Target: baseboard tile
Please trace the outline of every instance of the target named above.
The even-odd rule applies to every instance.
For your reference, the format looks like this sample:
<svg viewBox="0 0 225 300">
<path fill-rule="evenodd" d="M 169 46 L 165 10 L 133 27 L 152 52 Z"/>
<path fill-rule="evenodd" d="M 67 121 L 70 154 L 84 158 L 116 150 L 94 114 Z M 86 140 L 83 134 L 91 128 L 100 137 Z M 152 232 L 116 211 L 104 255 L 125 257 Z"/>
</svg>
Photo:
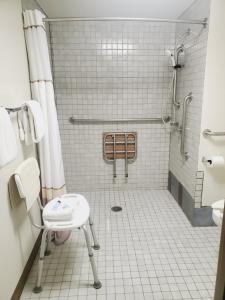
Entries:
<svg viewBox="0 0 225 300">
<path fill-rule="evenodd" d="M 212 219 L 212 208 L 208 206 L 196 208 L 195 203 L 193 198 L 179 181 L 174 175 L 172 172 L 169 172 L 168 181 L 168 189 L 173 196 L 176 201 L 181 208 L 188 219 L 192 225 L 193 226 L 200 227 L 211 226 L 215 226 L 215 225 Z"/>
</svg>

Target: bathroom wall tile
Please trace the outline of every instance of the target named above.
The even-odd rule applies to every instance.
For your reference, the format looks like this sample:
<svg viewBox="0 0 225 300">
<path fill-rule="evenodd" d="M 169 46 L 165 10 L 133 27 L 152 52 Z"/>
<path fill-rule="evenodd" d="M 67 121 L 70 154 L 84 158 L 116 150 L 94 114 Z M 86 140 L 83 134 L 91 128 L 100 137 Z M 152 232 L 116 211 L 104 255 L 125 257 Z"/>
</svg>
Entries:
<svg viewBox="0 0 225 300">
<path fill-rule="evenodd" d="M 167 189 L 170 133 L 161 124 L 96 124 L 92 125 L 82 124 L 72 125 L 67 121 L 72 115 L 76 118 L 102 118 L 107 119 L 160 117 L 171 113 L 169 98 L 172 71 L 165 53 L 166 49 L 173 49 L 175 41 L 175 24 L 133 22 L 59 22 L 51 24 L 52 52 L 55 91 L 60 129 L 67 187 L 69 191 L 80 190 L 78 191 L 90 190 Z M 138 145 L 137 160 L 128 166 L 129 178 L 125 179 L 124 160 L 117 160 L 117 178 L 113 181 L 113 166 L 103 161 L 102 146 L 102 133 L 111 131 L 137 131 Z"/>
<path fill-rule="evenodd" d="M 203 181 L 204 176 L 204 172 L 202 171 L 197 171 L 196 174 L 196 178 L 198 179 L 202 179 Z"/>
<path fill-rule="evenodd" d="M 202 196 L 203 186 L 204 176 L 204 172 L 202 171 L 197 171 L 196 174 L 195 187 L 194 200 L 195 204 L 195 208 L 200 208 L 202 205 Z"/>
<path fill-rule="evenodd" d="M 180 140 L 180 134 L 174 132 L 171 136 L 170 157 L 170 171 L 176 176 L 192 197 L 196 199 L 196 207 L 201 206 L 201 201 L 195 197 L 195 191 L 200 189 L 196 180 L 197 179 L 203 178 L 203 173 L 198 171 L 198 157 L 201 116 L 204 81 L 205 62 L 207 49 L 207 45 L 208 29 L 198 25 L 177 24 L 176 29 L 176 44 L 179 45 L 184 44 L 185 49 L 184 64 L 184 68 L 178 71 L 177 92 L 177 100 L 182 104 L 184 98 L 191 91 L 193 95 L 193 99 L 188 107 L 187 118 L 187 127 L 185 139 L 185 150 L 189 152 L 189 160 L 183 160 L 179 152 Z M 192 6 L 180 17 L 184 19 L 202 19 L 209 16 L 209 10 L 210 0 L 199 0 L 194 2 Z M 181 125 L 182 115 L 182 105 L 181 107 L 177 112 L 177 120 Z"/>
</svg>

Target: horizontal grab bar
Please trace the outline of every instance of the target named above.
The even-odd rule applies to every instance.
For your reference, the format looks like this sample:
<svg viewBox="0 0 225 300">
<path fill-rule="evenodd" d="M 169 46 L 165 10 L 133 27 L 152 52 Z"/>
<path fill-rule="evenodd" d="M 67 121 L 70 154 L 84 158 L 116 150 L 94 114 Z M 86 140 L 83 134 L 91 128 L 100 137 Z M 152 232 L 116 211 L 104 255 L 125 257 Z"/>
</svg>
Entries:
<svg viewBox="0 0 225 300">
<path fill-rule="evenodd" d="M 69 118 L 69 122 L 72 124 L 83 123 L 91 124 L 96 123 L 128 123 L 126 122 L 133 123 L 156 123 L 160 124 L 164 123 L 162 119 L 163 118 L 139 118 L 121 119 L 77 119 L 72 116 L 72 117 Z M 164 121 L 169 122 L 171 118 L 169 116 L 165 116 L 167 117 L 164 117 Z"/>
<path fill-rule="evenodd" d="M 214 132 L 209 129 L 205 129 L 202 134 L 203 134 L 204 137 L 213 136 L 225 136 L 225 132 Z"/>
</svg>

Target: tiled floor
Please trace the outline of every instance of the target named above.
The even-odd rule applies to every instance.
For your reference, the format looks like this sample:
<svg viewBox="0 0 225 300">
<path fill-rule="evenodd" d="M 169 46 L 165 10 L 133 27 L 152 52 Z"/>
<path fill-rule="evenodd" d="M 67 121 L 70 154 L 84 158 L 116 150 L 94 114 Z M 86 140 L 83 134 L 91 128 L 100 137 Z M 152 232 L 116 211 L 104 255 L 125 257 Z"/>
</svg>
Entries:
<svg viewBox="0 0 225 300">
<path fill-rule="evenodd" d="M 93 279 L 84 240 L 83 233 L 79 230 L 74 232 L 71 239 L 63 246 L 52 246 L 53 254 L 46 258 L 44 271 L 43 284 L 44 291 L 40 294 L 33 294 L 32 290 L 36 277 L 37 264 L 35 264 L 26 285 L 21 299 L 58 299 L 62 300 L 71 299 L 95 299 L 99 300 L 106 299 L 123 299 L 127 300 L 156 299 L 196 299 L 212 300 L 213 296 L 219 241 L 219 231 L 218 227 L 198 228 L 193 228 L 168 191 L 144 191 L 110 192 L 93 192 L 85 194 L 92 208 L 96 228 L 101 246 L 100 250 L 94 252 L 99 273 L 103 286 L 100 290 L 96 290 L 91 286 Z M 114 204 L 124 207 L 122 212 L 114 213 L 110 209 Z"/>
</svg>

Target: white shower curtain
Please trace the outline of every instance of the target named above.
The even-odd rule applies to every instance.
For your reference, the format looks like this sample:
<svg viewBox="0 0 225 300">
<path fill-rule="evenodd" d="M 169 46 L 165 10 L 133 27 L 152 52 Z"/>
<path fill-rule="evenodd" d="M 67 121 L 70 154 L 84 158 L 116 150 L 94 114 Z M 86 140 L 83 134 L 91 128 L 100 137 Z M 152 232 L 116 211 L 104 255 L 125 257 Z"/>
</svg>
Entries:
<svg viewBox="0 0 225 300">
<path fill-rule="evenodd" d="M 24 26 L 26 43 L 29 63 L 30 80 L 31 84 L 32 99 L 37 100 L 40 104 L 43 110 L 46 130 L 45 136 L 38 145 L 38 149 L 41 173 L 42 197 L 43 205 L 55 197 L 65 193 L 66 191 L 64 172 L 61 150 L 61 144 L 55 102 L 50 62 L 48 48 L 46 31 L 42 20 L 45 16 L 38 10 L 27 10 L 23 13 L 24 19 Z M 64 242 L 69 235 L 70 234 L 65 232 L 56 234 L 56 242 Z"/>
</svg>

